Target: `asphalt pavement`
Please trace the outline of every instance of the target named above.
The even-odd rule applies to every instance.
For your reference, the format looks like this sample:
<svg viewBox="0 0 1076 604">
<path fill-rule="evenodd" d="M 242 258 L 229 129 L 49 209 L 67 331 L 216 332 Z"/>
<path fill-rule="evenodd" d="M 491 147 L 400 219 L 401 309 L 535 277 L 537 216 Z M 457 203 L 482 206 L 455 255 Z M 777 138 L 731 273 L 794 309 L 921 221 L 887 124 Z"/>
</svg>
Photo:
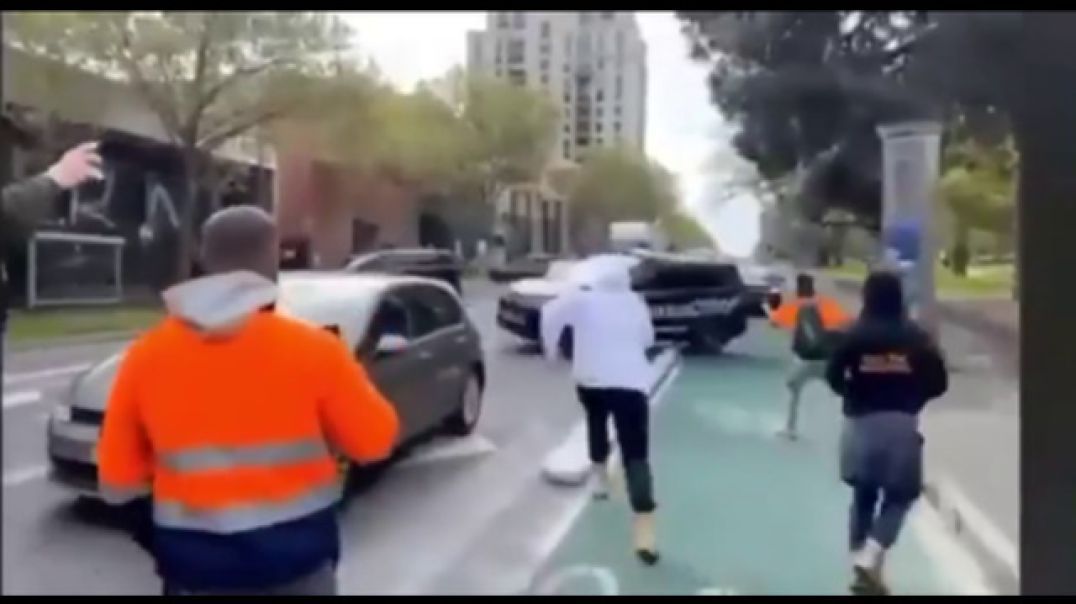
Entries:
<svg viewBox="0 0 1076 604">
<path fill-rule="evenodd" d="M 572 509 L 581 494 L 550 489 L 540 480 L 540 460 L 560 443 L 580 416 L 564 369 L 551 366 L 495 330 L 494 319 L 498 287 L 470 283 L 466 302 L 485 339 L 489 381 L 482 418 L 475 434 L 465 439 L 439 439 L 417 448 L 388 471 L 375 485 L 352 499 L 342 519 L 344 550 L 340 571 L 342 594 L 502 593 L 523 589 L 530 577 L 528 571 L 554 547 L 547 537 Z M 47 414 L 63 397 L 73 377 L 90 364 L 124 347 L 123 341 L 47 348 L 10 353 L 5 362 L 3 425 L 3 594 L 155 594 L 160 588 L 147 555 L 118 531 L 102 507 L 77 504 L 72 494 L 46 481 L 45 433 Z"/>
<path fill-rule="evenodd" d="M 771 593 L 839 593 L 844 565 L 840 521 L 847 495 L 834 478 L 833 426 L 839 408 L 817 388 L 804 411 L 804 430 L 817 434 L 791 447 L 771 437 L 780 420 L 782 348 L 767 327 L 753 327 L 725 358 L 691 360 L 668 386 L 669 398 L 655 418 L 655 464 L 666 560 L 650 573 L 631 563 L 626 541 L 628 516 L 622 500 L 602 509 L 591 505 L 584 489 L 552 487 L 541 476 L 542 461 L 565 441 L 581 419 L 565 366 L 551 366 L 494 327 L 497 286 L 472 283 L 467 286 L 467 306 L 484 336 L 489 379 L 483 415 L 475 434 L 465 439 L 439 439 L 418 448 L 392 467 L 375 485 L 352 499 L 342 518 L 343 555 L 339 571 L 342 594 L 520 594 L 549 588 L 549 573 L 584 567 L 634 593 Z M 100 506 L 77 505 L 72 495 L 45 480 L 45 420 L 52 405 L 60 401 L 72 377 L 89 364 L 123 347 L 123 342 L 23 351 L 8 356 L 4 378 L 3 594 L 156 594 L 160 588 L 147 555 L 118 531 Z M 943 552 L 940 563 L 913 542 L 896 566 L 912 592 L 953 593 L 929 565 L 958 576 L 971 570 L 950 571 L 957 554 Z M 563 594 L 579 587 L 568 581 L 549 589 Z"/>
</svg>

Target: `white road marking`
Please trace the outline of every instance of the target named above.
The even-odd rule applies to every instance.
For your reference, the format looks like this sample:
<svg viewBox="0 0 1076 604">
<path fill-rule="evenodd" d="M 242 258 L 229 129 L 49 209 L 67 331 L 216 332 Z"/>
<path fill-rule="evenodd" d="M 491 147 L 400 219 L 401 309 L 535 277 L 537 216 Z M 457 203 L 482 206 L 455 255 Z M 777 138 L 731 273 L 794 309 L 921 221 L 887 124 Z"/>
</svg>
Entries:
<svg viewBox="0 0 1076 604">
<path fill-rule="evenodd" d="M 498 449 L 491 441 L 477 433 L 462 439 L 435 441 L 418 449 L 410 456 L 405 458 L 395 465 L 394 470 L 453 459 L 461 459 L 486 455 L 494 452 Z"/>
<path fill-rule="evenodd" d="M 579 495 L 563 512 L 557 522 L 544 536 L 536 549 L 538 553 L 537 560 L 548 560 L 556 548 L 566 537 L 575 523 L 578 517 L 584 510 L 591 499 L 588 491 L 582 490 Z M 681 367 L 681 360 L 674 355 L 673 360 L 674 366 L 664 377 L 664 381 L 658 389 L 651 395 L 651 407 L 655 407 L 662 401 L 679 374 Z M 610 455 L 608 470 L 613 473 L 619 470 L 620 459 L 618 455 Z M 576 433 L 582 431 L 585 439 L 585 420 L 581 420 L 574 428 L 570 434 L 569 439 L 574 438 Z M 571 443 L 567 441 L 557 448 L 568 447 Z M 534 577 L 532 577 L 527 586 L 534 586 Z"/>
<path fill-rule="evenodd" d="M 42 395 L 40 391 L 18 391 L 16 392 L 5 392 L 3 395 L 3 409 L 10 409 L 40 402 L 42 399 Z"/>
<path fill-rule="evenodd" d="M 600 592 L 596 595 L 609 596 L 619 595 L 619 584 L 615 575 L 610 569 L 601 566 L 577 565 L 560 570 L 541 583 L 537 590 L 538 595 L 556 595 L 558 589 L 562 584 L 577 578 L 592 578 L 597 585 Z"/>
<path fill-rule="evenodd" d="M 54 368 L 31 372 L 8 374 L 3 376 L 3 384 L 6 385 L 54 377 L 79 373 L 92 367 L 91 362 L 67 366 Z"/>
<path fill-rule="evenodd" d="M 590 463 L 587 453 L 587 439 L 585 421 L 581 420 L 572 430 L 564 441 L 544 459 L 542 469 L 543 477 L 554 484 L 573 485 L 581 484 L 589 474 Z M 676 374 L 679 370 L 679 359 L 675 352 L 669 352 L 665 362 L 656 361 L 656 379 L 665 379 L 650 399 L 651 407 L 656 407 L 661 400 L 668 385 L 675 381 Z"/>
<path fill-rule="evenodd" d="M 996 558 L 1015 576 L 1019 578 L 1019 556 L 1017 547 L 978 506 L 976 506 L 954 481 L 943 477 L 936 482 L 940 497 L 944 505 L 950 505 L 958 516 L 961 524 Z"/>
<path fill-rule="evenodd" d="M 6 488 L 17 486 L 46 477 L 48 473 L 48 466 L 36 466 L 3 473 L 3 487 Z"/>
<path fill-rule="evenodd" d="M 960 595 L 996 595 L 989 586 L 981 568 L 967 549 L 960 544 L 944 523 L 934 508 L 928 502 L 922 501 L 913 508 L 909 522 L 918 539 L 922 544 L 927 556 L 941 572 L 944 579 L 949 580 Z"/>
</svg>

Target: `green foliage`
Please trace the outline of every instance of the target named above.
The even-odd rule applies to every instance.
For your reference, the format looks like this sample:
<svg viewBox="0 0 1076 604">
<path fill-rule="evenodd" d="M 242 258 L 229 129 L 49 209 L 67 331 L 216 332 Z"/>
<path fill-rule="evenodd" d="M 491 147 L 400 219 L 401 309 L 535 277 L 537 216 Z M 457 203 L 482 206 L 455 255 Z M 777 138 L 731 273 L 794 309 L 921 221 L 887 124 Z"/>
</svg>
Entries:
<svg viewBox="0 0 1076 604">
<path fill-rule="evenodd" d="M 943 162 L 945 171 L 939 183 L 939 200 L 944 207 L 951 212 L 953 225 L 953 236 L 956 241 L 966 243 L 971 231 L 977 231 L 1000 237 L 1011 234 L 1014 215 L 1015 182 L 1017 174 L 1017 155 L 1010 140 L 996 145 L 986 145 L 972 139 L 962 139 L 947 145 Z"/>
<path fill-rule="evenodd" d="M 569 202 L 575 215 L 586 219 L 607 223 L 616 221 L 639 220 L 653 221 L 669 213 L 675 208 L 677 193 L 673 177 L 663 168 L 643 155 L 630 149 L 622 148 L 596 149 L 585 157 L 569 196 Z"/>
<path fill-rule="evenodd" d="M 708 231 L 704 229 L 697 219 L 682 209 L 678 208 L 668 212 L 660 219 L 659 223 L 662 230 L 668 237 L 670 242 L 679 249 L 685 249 L 714 246 L 714 240 Z"/>
</svg>

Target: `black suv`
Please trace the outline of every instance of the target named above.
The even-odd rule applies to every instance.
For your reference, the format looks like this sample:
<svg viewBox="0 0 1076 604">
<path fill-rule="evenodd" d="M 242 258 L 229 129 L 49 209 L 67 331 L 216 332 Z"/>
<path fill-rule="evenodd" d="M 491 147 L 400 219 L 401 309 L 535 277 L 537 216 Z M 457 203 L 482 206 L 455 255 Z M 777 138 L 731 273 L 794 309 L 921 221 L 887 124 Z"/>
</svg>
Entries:
<svg viewBox="0 0 1076 604">
<path fill-rule="evenodd" d="M 632 287 L 643 296 L 649 306 L 657 337 L 661 341 L 685 344 L 690 350 L 718 354 L 729 342 L 746 332 L 748 317 L 760 315 L 763 299 L 746 287 L 735 264 L 681 256 L 638 251 L 634 253 L 638 261 L 632 269 Z M 553 296 L 510 290 L 499 301 L 498 324 L 504 329 L 528 341 L 539 343 L 540 308 Z M 570 352 L 570 334 L 563 334 L 561 340 L 562 352 Z M 571 287 L 565 280 L 562 287 Z"/>
<path fill-rule="evenodd" d="M 458 292 L 462 293 L 462 278 L 463 266 L 459 258 L 452 251 L 437 249 L 413 248 L 415 249 L 393 249 L 381 250 L 353 257 L 345 268 L 345 272 L 370 273 L 381 273 L 416 276 L 437 279 L 449 284 Z"/>
</svg>

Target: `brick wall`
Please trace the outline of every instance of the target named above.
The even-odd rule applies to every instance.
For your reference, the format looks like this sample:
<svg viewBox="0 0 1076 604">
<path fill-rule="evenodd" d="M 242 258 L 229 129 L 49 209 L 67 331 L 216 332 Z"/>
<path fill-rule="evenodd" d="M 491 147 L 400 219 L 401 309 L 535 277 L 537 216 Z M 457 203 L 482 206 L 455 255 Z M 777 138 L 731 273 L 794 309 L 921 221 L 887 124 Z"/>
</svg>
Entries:
<svg viewBox="0 0 1076 604">
<path fill-rule="evenodd" d="M 277 195 L 276 212 L 283 239 L 309 239 L 312 254 L 316 257 L 318 268 L 330 268 L 342 266 L 352 253 L 353 222 L 358 219 L 369 225 L 374 237 L 365 245 L 369 249 L 388 244 L 398 247 L 409 247 L 418 245 L 418 192 L 390 178 L 340 164 L 314 158 L 299 147 L 288 150 L 278 150 Z"/>
</svg>

